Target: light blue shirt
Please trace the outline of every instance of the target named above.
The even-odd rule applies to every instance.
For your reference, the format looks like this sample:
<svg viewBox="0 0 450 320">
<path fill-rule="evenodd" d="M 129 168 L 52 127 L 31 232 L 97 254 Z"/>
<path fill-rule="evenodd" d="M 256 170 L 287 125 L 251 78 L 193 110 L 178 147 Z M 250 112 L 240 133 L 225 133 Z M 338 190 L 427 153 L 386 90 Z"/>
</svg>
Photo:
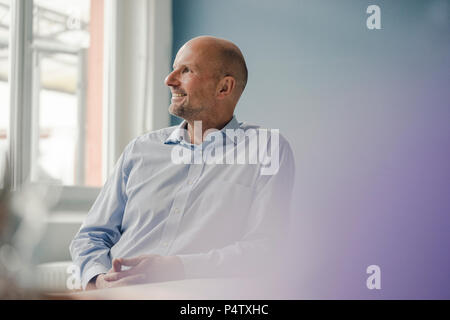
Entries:
<svg viewBox="0 0 450 320">
<path fill-rule="evenodd" d="M 287 141 L 280 134 L 277 142 L 279 157 L 279 164 L 275 174 L 261 174 L 267 162 L 240 164 L 219 164 L 203 161 L 192 163 L 180 163 L 174 160 L 174 155 L 180 151 L 199 152 L 207 158 L 218 154 L 211 151 L 220 146 L 224 146 L 224 154 L 235 152 L 236 157 L 249 152 L 249 142 L 243 144 L 226 134 L 231 130 L 241 129 L 246 133 L 252 131 L 259 137 L 263 130 L 257 126 L 241 123 L 235 117 L 220 131 L 210 133 L 202 144 L 194 145 L 189 142 L 185 121 L 178 127 L 170 127 L 142 135 L 128 144 L 70 246 L 73 262 L 80 267 L 83 289 L 95 275 L 107 272 L 111 267 L 112 259 L 122 257 L 133 257 L 144 254 L 177 255 L 182 261 L 187 278 L 221 277 L 239 275 L 265 260 L 270 259 L 270 254 L 279 249 L 279 240 L 286 232 L 295 171 L 292 151 Z M 274 145 L 273 139 L 262 140 L 265 146 Z"/>
</svg>

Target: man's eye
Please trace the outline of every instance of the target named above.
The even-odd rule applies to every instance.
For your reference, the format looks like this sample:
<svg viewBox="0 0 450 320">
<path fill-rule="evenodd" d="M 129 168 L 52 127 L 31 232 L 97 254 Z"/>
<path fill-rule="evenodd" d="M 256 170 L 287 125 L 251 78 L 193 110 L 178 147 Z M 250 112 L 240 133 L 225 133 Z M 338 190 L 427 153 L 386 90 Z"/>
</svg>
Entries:
<svg viewBox="0 0 450 320">
<path fill-rule="evenodd" d="M 189 72 L 190 71 L 189 68 L 184 68 L 183 71 L 183 73 Z"/>
</svg>

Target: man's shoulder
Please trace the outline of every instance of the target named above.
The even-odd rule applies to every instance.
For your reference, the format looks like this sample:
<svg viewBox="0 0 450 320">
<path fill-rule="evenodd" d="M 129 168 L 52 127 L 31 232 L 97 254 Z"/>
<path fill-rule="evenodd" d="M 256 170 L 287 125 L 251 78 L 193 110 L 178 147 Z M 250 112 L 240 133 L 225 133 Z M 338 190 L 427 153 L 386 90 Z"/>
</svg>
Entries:
<svg viewBox="0 0 450 320">
<path fill-rule="evenodd" d="M 241 122 L 239 125 L 239 129 L 248 130 L 253 129 L 256 131 L 273 131 L 275 130 L 279 132 L 280 131 L 279 129 L 266 127 L 261 125 L 249 122 Z"/>
<path fill-rule="evenodd" d="M 150 131 L 143 134 L 139 136 L 132 141 L 132 143 L 147 143 L 149 142 L 164 143 L 172 133 L 178 126 L 179 125 L 175 125 L 175 126 L 166 127 L 161 129 Z"/>
<path fill-rule="evenodd" d="M 246 122 L 242 122 L 239 124 L 239 128 L 244 130 L 253 129 L 257 130 L 262 129 L 263 129 L 260 125 L 252 123 Z"/>
<path fill-rule="evenodd" d="M 257 124 L 246 122 L 241 122 L 239 128 L 245 131 L 251 130 L 255 131 L 258 135 L 262 132 L 270 137 L 276 137 L 279 141 L 280 145 L 286 145 L 290 149 L 290 145 L 288 139 L 283 135 L 282 130 L 275 128 L 270 128 L 262 126 Z"/>
</svg>

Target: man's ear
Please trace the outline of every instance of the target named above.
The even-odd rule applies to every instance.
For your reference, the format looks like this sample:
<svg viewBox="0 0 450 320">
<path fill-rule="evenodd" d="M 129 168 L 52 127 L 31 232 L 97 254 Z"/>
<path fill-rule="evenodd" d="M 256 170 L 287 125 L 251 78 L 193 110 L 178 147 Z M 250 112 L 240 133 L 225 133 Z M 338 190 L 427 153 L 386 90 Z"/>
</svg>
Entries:
<svg viewBox="0 0 450 320">
<path fill-rule="evenodd" d="M 236 81 L 233 76 L 225 76 L 219 83 L 218 85 L 217 96 L 218 99 L 223 99 L 232 94 L 234 89 L 235 89 Z"/>
</svg>

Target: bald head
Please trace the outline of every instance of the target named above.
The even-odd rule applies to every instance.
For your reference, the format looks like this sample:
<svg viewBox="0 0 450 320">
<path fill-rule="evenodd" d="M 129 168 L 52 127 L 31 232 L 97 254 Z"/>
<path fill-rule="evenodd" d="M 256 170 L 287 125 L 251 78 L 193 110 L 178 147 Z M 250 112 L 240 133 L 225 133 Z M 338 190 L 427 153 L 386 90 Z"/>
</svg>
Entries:
<svg viewBox="0 0 450 320">
<path fill-rule="evenodd" d="M 223 39 L 210 36 L 199 36 L 188 41 L 184 46 L 190 46 L 201 52 L 204 56 L 213 66 L 216 69 L 218 77 L 231 76 L 235 78 L 239 95 L 244 91 L 248 77 L 248 72 L 245 60 L 241 51 L 233 42 Z"/>
<path fill-rule="evenodd" d="M 170 113 L 191 122 L 201 119 L 205 127 L 218 128 L 227 123 L 232 118 L 234 110 L 247 83 L 247 67 L 242 53 L 238 47 L 228 40 L 207 36 L 202 36 L 190 40 L 180 48 L 174 60 L 173 70 L 166 78 L 165 82 L 172 92 L 171 104 L 168 109 Z"/>
</svg>

